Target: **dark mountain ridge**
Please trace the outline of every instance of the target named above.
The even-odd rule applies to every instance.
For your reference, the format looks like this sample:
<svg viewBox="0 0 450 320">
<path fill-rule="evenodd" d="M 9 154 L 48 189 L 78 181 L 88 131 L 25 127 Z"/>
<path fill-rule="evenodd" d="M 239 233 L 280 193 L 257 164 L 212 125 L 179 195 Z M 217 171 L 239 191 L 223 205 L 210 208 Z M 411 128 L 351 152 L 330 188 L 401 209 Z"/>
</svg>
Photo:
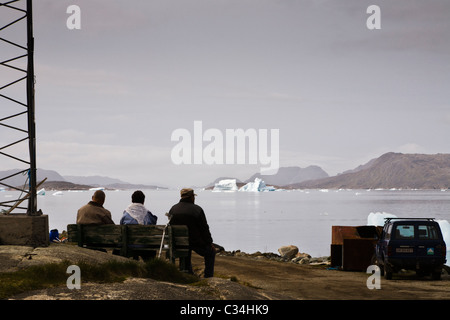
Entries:
<svg viewBox="0 0 450 320">
<path fill-rule="evenodd" d="M 406 154 L 390 152 L 370 161 L 366 164 L 355 169 L 332 177 L 322 179 L 305 181 L 305 182 L 289 185 L 290 188 L 322 188 L 335 189 L 344 188 L 351 189 L 375 189 L 379 188 L 388 189 L 394 188 L 413 189 L 446 189 L 450 188 L 450 154 Z"/>
</svg>

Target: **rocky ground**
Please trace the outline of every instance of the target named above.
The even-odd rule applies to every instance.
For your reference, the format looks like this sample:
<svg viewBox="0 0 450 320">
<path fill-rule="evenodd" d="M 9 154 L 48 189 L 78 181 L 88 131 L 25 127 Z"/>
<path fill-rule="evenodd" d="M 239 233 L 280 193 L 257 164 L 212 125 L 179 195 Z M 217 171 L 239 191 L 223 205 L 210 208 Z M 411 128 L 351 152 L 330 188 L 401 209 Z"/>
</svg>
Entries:
<svg viewBox="0 0 450 320">
<path fill-rule="evenodd" d="M 450 300 L 450 276 L 446 271 L 440 281 L 434 281 L 427 277 L 419 278 L 414 274 L 406 273 L 395 276 L 393 280 L 381 280 L 381 289 L 368 289 L 367 280 L 370 275 L 363 272 L 354 272 L 331 270 L 324 264 L 301 264 L 272 260 L 262 255 L 235 254 L 222 256 L 218 255 L 216 259 L 215 276 L 197 286 L 176 284 L 157 281 L 151 279 L 131 278 L 121 283 L 100 284 L 94 283 L 82 283 L 80 290 L 70 290 L 65 286 L 23 293 L 12 298 L 18 300 L 193 300 L 364 300 Z M 53 244 L 46 248 L 36 248 L 17 246 L 0 246 L 0 272 L 14 271 L 34 264 L 67 260 L 75 262 L 83 260 L 98 264 L 113 259 L 123 260 L 125 258 L 64 244 Z M 197 272 L 201 274 L 203 262 L 201 257 L 193 255 L 193 264 Z"/>
</svg>

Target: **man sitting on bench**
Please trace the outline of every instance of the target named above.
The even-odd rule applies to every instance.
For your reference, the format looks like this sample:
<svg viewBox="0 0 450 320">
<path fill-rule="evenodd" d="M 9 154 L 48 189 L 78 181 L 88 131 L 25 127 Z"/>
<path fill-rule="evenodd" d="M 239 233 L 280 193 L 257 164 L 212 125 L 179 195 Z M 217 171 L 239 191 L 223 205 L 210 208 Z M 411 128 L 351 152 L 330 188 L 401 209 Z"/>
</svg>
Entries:
<svg viewBox="0 0 450 320">
<path fill-rule="evenodd" d="M 111 217 L 111 212 L 103 207 L 104 202 L 106 197 L 105 193 L 101 190 L 96 190 L 92 197 L 92 201 L 80 208 L 77 213 L 77 217 L 76 224 L 92 224 L 96 225 L 109 224 L 114 224 L 114 223 Z"/>
<path fill-rule="evenodd" d="M 186 269 L 193 274 L 191 262 L 191 250 L 193 250 L 200 255 L 204 257 L 205 263 L 205 267 L 204 278 L 213 277 L 215 258 L 215 249 L 207 221 L 203 209 L 199 206 L 195 204 L 195 196 L 193 189 L 187 188 L 180 191 L 181 198 L 178 204 L 176 204 L 170 209 L 169 213 L 170 225 L 187 225 L 189 232 L 189 253 L 186 262 Z"/>
</svg>

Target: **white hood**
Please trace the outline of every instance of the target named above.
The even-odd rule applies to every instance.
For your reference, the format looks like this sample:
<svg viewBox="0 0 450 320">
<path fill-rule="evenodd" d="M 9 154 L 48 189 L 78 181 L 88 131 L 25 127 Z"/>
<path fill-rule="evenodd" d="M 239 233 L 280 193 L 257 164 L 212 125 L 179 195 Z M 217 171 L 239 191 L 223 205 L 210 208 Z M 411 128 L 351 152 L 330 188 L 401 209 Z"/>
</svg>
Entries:
<svg viewBox="0 0 450 320">
<path fill-rule="evenodd" d="M 138 224 L 144 224 L 144 219 L 148 211 L 143 204 L 137 203 L 132 203 L 127 207 L 125 211 L 132 217 L 137 220 Z"/>
</svg>

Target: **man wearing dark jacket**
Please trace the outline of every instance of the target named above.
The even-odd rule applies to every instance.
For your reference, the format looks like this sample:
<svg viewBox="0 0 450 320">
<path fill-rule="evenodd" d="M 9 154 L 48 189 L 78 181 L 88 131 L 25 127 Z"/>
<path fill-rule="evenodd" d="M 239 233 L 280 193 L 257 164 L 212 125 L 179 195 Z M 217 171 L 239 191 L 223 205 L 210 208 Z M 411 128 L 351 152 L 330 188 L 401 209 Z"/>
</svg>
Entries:
<svg viewBox="0 0 450 320">
<path fill-rule="evenodd" d="M 187 225 L 189 232 L 189 255 L 186 264 L 187 269 L 192 273 L 191 256 L 191 250 L 193 250 L 200 255 L 204 257 L 205 263 L 205 278 L 213 277 L 215 258 L 215 249 L 207 221 L 203 209 L 199 206 L 195 204 L 195 195 L 193 190 L 189 188 L 180 190 L 181 199 L 178 204 L 174 205 L 169 211 L 170 225 Z"/>
</svg>

